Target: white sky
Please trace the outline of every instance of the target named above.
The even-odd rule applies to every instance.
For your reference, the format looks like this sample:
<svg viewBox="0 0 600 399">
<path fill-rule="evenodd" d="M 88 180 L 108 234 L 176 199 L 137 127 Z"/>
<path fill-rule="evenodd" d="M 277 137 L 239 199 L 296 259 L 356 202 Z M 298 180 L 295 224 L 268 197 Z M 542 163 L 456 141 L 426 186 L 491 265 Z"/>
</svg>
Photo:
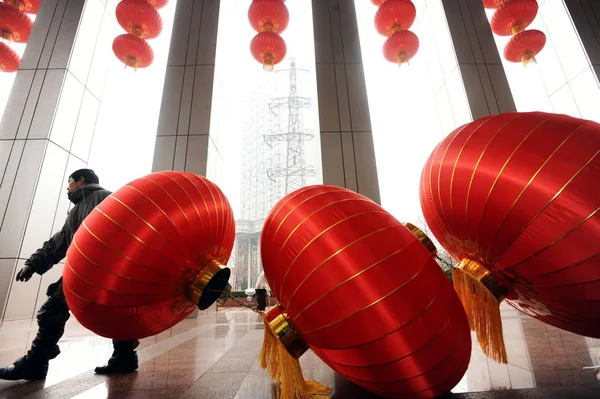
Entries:
<svg viewBox="0 0 600 399">
<path fill-rule="evenodd" d="M 374 137 L 383 206 L 402 221 L 414 221 L 420 214 L 418 186 L 422 166 L 433 148 L 448 131 L 442 132 L 433 97 L 427 69 L 428 56 L 425 50 L 419 52 L 408 66 L 398 67 L 385 61 L 381 52 L 384 38 L 376 33 L 373 23 L 376 7 L 366 0 L 358 0 L 356 4 Z M 134 179 L 150 172 L 151 168 L 171 29 L 176 0 L 172 0 L 161 12 L 165 28 L 160 38 L 149 41 L 155 52 L 155 62 L 151 67 L 134 72 L 123 67 L 110 51 L 110 68 L 89 162 L 101 177 L 103 185 L 113 190 Z M 248 99 L 272 74 L 263 71 L 261 66 L 250 56 L 249 43 L 255 33 L 247 21 L 248 0 L 222 0 L 217 55 L 217 66 L 211 131 L 220 133 L 224 165 L 216 180 L 228 197 L 235 210 L 239 208 L 240 141 Z M 567 86 L 571 92 L 548 99 L 548 80 L 560 77 L 561 64 L 558 60 L 558 51 L 573 65 L 562 66 L 563 76 L 579 69 L 586 59 L 577 37 L 561 2 L 548 2 L 532 26 L 556 37 L 559 42 L 550 41 L 538 59 L 538 64 L 525 68 L 520 64 L 504 64 L 519 110 L 526 111 L 533 110 L 556 111 L 600 121 L 600 90 L 596 81 L 585 80 L 577 90 L 586 90 L 588 101 L 573 100 L 573 87 Z M 312 12 L 309 0 L 288 0 L 286 4 L 290 10 L 290 24 L 283 36 L 287 43 L 289 56 L 296 56 L 298 67 L 311 70 L 310 90 L 315 90 Z M 4 108 L 15 74 L 0 74 L 0 111 Z M 312 114 L 316 133 L 318 124 L 315 94 Z M 507 39 L 496 37 L 501 52 Z M 560 29 L 560 36 L 550 34 L 549 29 Z M 21 54 L 25 46 L 14 44 L 14 48 Z M 279 68 L 288 68 L 287 58 Z"/>
</svg>

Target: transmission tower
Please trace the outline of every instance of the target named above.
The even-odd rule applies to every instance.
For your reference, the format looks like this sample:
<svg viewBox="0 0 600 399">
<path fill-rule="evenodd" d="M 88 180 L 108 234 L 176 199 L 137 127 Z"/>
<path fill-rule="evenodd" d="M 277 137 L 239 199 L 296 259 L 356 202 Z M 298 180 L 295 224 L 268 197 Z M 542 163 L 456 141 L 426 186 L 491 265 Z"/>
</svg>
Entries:
<svg viewBox="0 0 600 399">
<path fill-rule="evenodd" d="M 289 96 L 271 99 L 269 103 L 270 110 L 277 116 L 280 110 L 287 110 L 288 116 L 288 125 L 285 131 L 279 128 L 277 132 L 272 132 L 264 136 L 265 141 L 271 148 L 274 142 L 282 142 L 286 144 L 286 156 L 285 165 L 277 165 L 267 170 L 267 177 L 273 181 L 280 179 L 285 179 L 285 195 L 306 185 L 306 178 L 317 174 L 313 166 L 306 165 L 304 154 L 304 142 L 315 138 L 310 130 L 303 128 L 301 113 L 304 108 L 310 107 L 312 103 L 310 98 L 297 96 L 297 72 L 295 58 L 290 59 L 290 69 L 278 71 L 275 73 L 289 72 Z"/>
</svg>

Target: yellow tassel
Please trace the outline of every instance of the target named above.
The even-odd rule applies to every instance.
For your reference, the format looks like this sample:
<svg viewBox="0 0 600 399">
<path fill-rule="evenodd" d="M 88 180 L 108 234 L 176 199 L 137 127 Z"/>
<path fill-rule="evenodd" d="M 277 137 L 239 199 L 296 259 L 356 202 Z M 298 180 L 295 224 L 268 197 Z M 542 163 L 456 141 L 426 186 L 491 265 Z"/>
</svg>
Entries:
<svg viewBox="0 0 600 399">
<path fill-rule="evenodd" d="M 271 378 L 278 386 L 277 399 L 307 399 L 322 396 L 328 396 L 332 393 L 328 387 L 315 381 L 308 381 L 304 379 L 303 374 L 298 359 L 292 356 L 278 339 L 271 329 L 267 318 L 263 317 L 265 330 L 263 345 L 261 350 L 260 359 L 261 367 L 267 370 Z"/>
<path fill-rule="evenodd" d="M 452 270 L 452 274 L 454 287 L 465 309 L 471 329 L 475 331 L 477 339 L 484 354 L 497 362 L 504 364 L 508 363 L 506 350 L 503 337 L 502 323 L 500 311 L 500 303 L 503 297 L 500 293 L 501 286 L 492 274 L 477 262 L 464 259 Z"/>
</svg>

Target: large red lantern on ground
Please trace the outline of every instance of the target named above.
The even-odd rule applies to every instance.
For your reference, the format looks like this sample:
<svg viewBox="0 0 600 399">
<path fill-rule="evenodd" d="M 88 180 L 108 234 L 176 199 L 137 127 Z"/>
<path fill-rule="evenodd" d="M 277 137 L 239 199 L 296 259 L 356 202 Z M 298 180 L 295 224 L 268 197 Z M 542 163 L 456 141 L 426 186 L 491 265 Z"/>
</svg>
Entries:
<svg viewBox="0 0 600 399">
<path fill-rule="evenodd" d="M 528 30 L 519 33 L 511 38 L 504 48 L 504 55 L 505 59 L 511 62 L 522 62 L 524 66 L 531 62 L 536 62 L 535 56 L 544 48 L 546 41 L 546 35 L 542 32 L 538 30 Z"/>
<path fill-rule="evenodd" d="M 28 15 L 23 11 L 16 7 L 6 3 L 0 3 L 0 37 L 10 42 L 26 43 L 32 30 L 33 24 Z"/>
<path fill-rule="evenodd" d="M 0 42 L 0 72 L 4 72 L 9 73 L 17 71 L 20 64 L 21 60 L 18 54 L 12 49 L 4 43 Z"/>
<path fill-rule="evenodd" d="M 536 113 L 510 113 L 486 117 L 458 128 L 437 146 L 423 169 L 420 198 L 425 218 L 438 240 L 460 264 L 454 270 L 454 281 L 485 352 L 500 361 L 506 361 L 498 303 L 505 299 L 510 305 L 543 322 L 578 334 L 600 338 L 600 242 L 597 238 L 600 232 L 600 124 L 563 115 Z"/>
<path fill-rule="evenodd" d="M 250 46 L 252 55 L 259 63 L 263 64 L 263 68 L 268 71 L 272 71 L 275 65 L 279 64 L 285 57 L 287 50 L 285 42 L 278 34 L 266 31 L 257 34 L 252 40 Z"/>
<path fill-rule="evenodd" d="M 113 51 L 117 58 L 127 66 L 135 69 L 148 67 L 154 61 L 154 53 L 152 49 L 145 40 L 138 37 L 132 34 L 124 34 L 117 36 L 113 42 Z"/>
<path fill-rule="evenodd" d="M 266 220 L 261 237 L 261 253 L 265 276 L 280 305 L 265 313 L 265 339 L 261 362 L 276 382 L 281 382 L 284 394 L 295 390 L 296 398 L 309 393 L 323 393 L 315 383 L 304 385 L 298 365 L 292 366 L 291 356 L 297 358 L 309 347 L 334 370 L 356 384 L 384 397 L 429 398 L 448 392 L 463 376 L 470 359 L 471 343 L 468 323 L 459 299 L 432 255 L 436 247 L 413 225 L 410 230 L 371 200 L 344 188 L 328 186 L 312 186 L 291 193 L 277 204 Z M 429 248 L 421 243 L 416 234 L 429 244 Z M 275 344 L 277 337 L 283 345 Z"/>
<path fill-rule="evenodd" d="M 163 25 L 160 15 L 156 9 L 146 0 L 122 0 L 117 6 L 115 11 L 117 20 L 120 25 L 124 30 L 141 38 L 146 39 L 152 39 L 158 37 L 162 31 Z"/>
<path fill-rule="evenodd" d="M 501 5 L 494 14 L 490 22 L 491 29 L 496 34 L 502 36 L 507 36 L 514 35 L 525 30 L 534 20 L 537 15 L 538 9 L 538 4 L 536 0 L 512 0 Z"/>
<path fill-rule="evenodd" d="M 375 26 L 379 34 L 387 37 L 398 31 L 409 29 L 414 23 L 416 16 L 416 9 L 413 3 L 409 0 L 388 0 L 380 6 L 375 16 Z"/>
<path fill-rule="evenodd" d="M 253 29 L 258 32 L 264 32 L 266 31 L 280 34 L 287 28 L 289 21 L 289 12 L 285 4 L 280 0 L 253 0 L 248 11 L 248 18 Z"/>
<path fill-rule="evenodd" d="M 409 62 L 417 52 L 419 48 L 419 39 L 413 32 L 406 30 L 398 31 L 392 34 L 385 42 L 383 48 L 383 52 L 384 56 L 389 62 L 401 64 Z"/>
<path fill-rule="evenodd" d="M 75 235 L 67 254 L 63 278 L 65 295 L 71 311 L 83 326 L 102 336 L 117 339 L 138 339 L 159 333 L 171 327 L 186 317 L 196 308 L 205 309 L 219 297 L 231 273 L 224 265 L 231 254 L 235 233 L 233 214 L 228 202 L 219 188 L 205 178 L 186 172 L 160 172 L 135 180 L 111 195 L 89 214 Z"/>
<path fill-rule="evenodd" d="M 10 4 L 27 13 L 32 14 L 37 14 L 42 0 L 6 0 L 3 2 Z"/>
</svg>

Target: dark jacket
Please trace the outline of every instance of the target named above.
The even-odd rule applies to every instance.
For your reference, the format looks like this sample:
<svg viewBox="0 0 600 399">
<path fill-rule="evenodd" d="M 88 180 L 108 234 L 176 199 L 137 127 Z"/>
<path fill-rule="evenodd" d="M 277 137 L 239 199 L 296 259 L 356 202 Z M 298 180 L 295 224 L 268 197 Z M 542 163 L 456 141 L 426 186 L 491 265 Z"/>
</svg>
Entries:
<svg viewBox="0 0 600 399">
<path fill-rule="evenodd" d="M 75 233 L 88 214 L 107 197 L 112 193 L 97 184 L 89 184 L 73 192 L 69 193 L 69 199 L 76 206 L 69 212 L 63 228 L 47 241 L 24 263 L 32 267 L 36 273 L 41 275 L 47 271 L 62 260 L 66 255 L 67 250 L 73 239 Z M 58 288 L 61 279 L 56 283 L 51 285 L 48 291 L 49 295 Z"/>
</svg>

